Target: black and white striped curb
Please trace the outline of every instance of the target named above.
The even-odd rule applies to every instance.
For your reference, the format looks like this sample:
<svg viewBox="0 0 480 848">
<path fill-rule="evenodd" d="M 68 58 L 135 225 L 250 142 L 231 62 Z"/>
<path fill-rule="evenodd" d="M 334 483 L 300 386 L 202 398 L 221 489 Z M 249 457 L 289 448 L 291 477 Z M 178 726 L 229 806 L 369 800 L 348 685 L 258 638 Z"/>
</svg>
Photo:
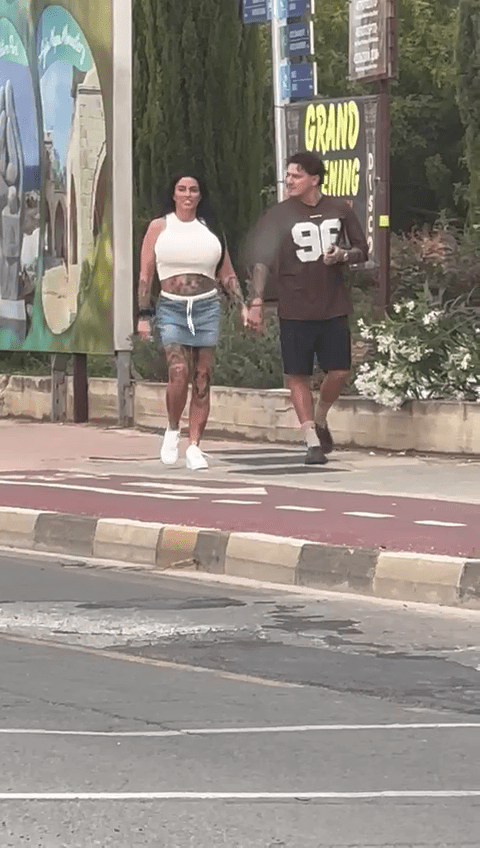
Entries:
<svg viewBox="0 0 480 848">
<path fill-rule="evenodd" d="M 241 533 L 127 520 L 89 517 L 0 506 L 0 546 L 139 564 L 157 570 L 180 568 L 280 584 L 358 593 L 374 597 L 450 605 L 462 605 L 480 609 L 480 560 L 434 555 L 385 551 L 337 546 L 255 533 Z"/>
</svg>

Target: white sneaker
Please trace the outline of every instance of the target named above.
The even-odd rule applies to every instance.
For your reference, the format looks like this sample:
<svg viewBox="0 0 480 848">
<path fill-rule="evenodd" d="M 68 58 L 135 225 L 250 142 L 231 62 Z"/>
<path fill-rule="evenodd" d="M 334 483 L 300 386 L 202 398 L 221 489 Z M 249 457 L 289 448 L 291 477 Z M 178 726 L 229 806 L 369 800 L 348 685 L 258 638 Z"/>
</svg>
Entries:
<svg viewBox="0 0 480 848">
<path fill-rule="evenodd" d="M 180 430 L 172 430 L 167 427 L 164 436 L 161 448 L 160 457 L 164 465 L 174 465 L 178 459 L 178 450 L 180 435 Z"/>
<path fill-rule="evenodd" d="M 208 463 L 204 454 L 196 444 L 192 444 L 187 448 L 186 455 L 186 468 L 193 471 L 202 470 L 208 468 Z"/>
</svg>

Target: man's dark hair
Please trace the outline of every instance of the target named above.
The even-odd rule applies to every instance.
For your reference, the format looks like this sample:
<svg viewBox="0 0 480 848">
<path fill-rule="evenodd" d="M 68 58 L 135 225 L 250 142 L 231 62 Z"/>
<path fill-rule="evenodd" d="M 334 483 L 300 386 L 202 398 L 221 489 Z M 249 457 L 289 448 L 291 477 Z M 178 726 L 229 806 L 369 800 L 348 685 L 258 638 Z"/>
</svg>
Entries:
<svg viewBox="0 0 480 848">
<path fill-rule="evenodd" d="M 297 152 L 297 153 L 289 157 L 287 161 L 287 166 L 291 164 L 297 164 L 308 174 L 312 176 L 319 175 L 319 186 L 323 184 L 325 173 L 325 166 L 321 158 L 316 153 L 310 152 Z"/>
</svg>

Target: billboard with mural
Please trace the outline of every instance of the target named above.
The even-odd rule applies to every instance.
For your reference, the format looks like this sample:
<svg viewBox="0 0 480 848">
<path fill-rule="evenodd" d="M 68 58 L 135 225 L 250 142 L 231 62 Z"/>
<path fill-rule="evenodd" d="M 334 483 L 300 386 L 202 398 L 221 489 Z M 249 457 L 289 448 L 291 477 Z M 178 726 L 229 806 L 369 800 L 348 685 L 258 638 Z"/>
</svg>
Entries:
<svg viewBox="0 0 480 848">
<path fill-rule="evenodd" d="M 53 6 L 46 0 L 0 0 L 0 349 L 57 352 L 108 353 L 114 351 L 113 300 L 113 234 L 112 181 L 114 51 L 111 0 L 62 0 Z"/>
<path fill-rule="evenodd" d="M 375 262 L 375 214 L 377 179 L 378 121 L 378 96 L 365 96 L 318 100 L 313 102 L 288 105 L 285 110 L 286 116 L 287 157 L 299 151 L 315 151 L 320 155 L 326 166 L 325 180 L 322 188 L 323 194 L 345 198 L 352 205 L 364 229 L 369 246 L 370 265 Z"/>
</svg>

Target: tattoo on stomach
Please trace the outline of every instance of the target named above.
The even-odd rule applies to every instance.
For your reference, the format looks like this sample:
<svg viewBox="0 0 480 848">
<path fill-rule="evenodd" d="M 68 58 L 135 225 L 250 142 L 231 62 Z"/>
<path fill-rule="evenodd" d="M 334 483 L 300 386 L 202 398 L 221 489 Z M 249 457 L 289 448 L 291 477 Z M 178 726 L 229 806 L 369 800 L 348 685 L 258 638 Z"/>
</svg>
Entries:
<svg viewBox="0 0 480 848">
<path fill-rule="evenodd" d="M 191 296 L 205 293 L 217 287 L 216 282 L 212 279 L 200 274 L 186 274 L 171 277 L 161 281 L 161 288 L 163 291 L 183 296 Z"/>
</svg>

